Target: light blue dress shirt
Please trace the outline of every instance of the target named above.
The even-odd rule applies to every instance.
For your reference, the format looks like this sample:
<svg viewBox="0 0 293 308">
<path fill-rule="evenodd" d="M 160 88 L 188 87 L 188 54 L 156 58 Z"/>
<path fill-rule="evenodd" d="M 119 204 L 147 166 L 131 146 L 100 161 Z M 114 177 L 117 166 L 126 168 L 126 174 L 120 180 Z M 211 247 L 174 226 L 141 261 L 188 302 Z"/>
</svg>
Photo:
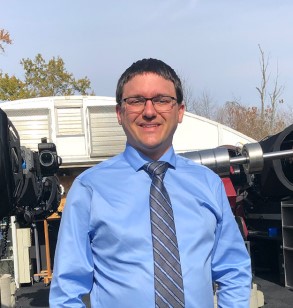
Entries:
<svg viewBox="0 0 293 308">
<path fill-rule="evenodd" d="M 149 159 L 128 145 L 123 153 L 84 172 L 76 178 L 69 192 L 61 221 L 54 261 L 53 278 L 50 291 L 50 307 L 85 307 L 81 299 L 84 294 L 90 293 L 91 307 L 120 308 L 150 308 L 155 307 L 153 254 L 150 219 L 149 198 L 151 179 L 141 168 Z M 236 308 L 249 308 L 251 280 L 250 259 L 229 205 L 222 182 L 219 177 L 207 168 L 175 154 L 172 147 L 160 160 L 169 162 L 172 167 L 168 169 L 164 181 L 172 203 L 182 269 L 186 308 L 213 308 L 213 293 L 212 282 L 216 281 L 219 285 L 218 296 L 218 307 Z"/>
</svg>

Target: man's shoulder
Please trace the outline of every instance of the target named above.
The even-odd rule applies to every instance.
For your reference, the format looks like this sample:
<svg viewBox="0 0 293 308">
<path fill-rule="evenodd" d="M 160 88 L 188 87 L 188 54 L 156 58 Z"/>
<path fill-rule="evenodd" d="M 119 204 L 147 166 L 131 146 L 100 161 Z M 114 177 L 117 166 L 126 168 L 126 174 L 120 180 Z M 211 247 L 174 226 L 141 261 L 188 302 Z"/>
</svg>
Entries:
<svg viewBox="0 0 293 308">
<path fill-rule="evenodd" d="M 78 177 L 79 181 L 83 181 L 89 178 L 106 175 L 105 174 L 114 172 L 116 170 L 121 169 L 125 160 L 123 156 L 123 152 L 111 158 L 101 162 L 90 168 L 82 172 Z"/>
</svg>

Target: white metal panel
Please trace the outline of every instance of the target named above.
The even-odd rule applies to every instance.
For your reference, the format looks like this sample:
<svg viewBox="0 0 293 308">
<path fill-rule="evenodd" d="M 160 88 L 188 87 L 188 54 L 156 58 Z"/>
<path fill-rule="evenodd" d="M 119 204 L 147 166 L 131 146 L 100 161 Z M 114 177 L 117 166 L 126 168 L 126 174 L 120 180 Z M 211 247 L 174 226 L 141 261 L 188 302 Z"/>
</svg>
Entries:
<svg viewBox="0 0 293 308">
<path fill-rule="evenodd" d="M 242 146 L 245 144 L 253 142 L 257 142 L 255 140 L 238 132 L 235 131 L 230 128 L 223 125 L 221 125 L 222 136 L 221 141 L 221 145 L 225 145 Z"/>
<path fill-rule="evenodd" d="M 5 111 L 12 122 L 18 131 L 22 145 L 33 150 L 38 150 L 38 145 L 43 137 L 47 137 L 49 143 L 51 140 L 50 124 L 49 109 L 6 109 Z"/>
<path fill-rule="evenodd" d="M 223 145 L 236 145 L 243 144 L 251 142 L 256 142 L 252 139 L 232 129 L 214 121 L 192 114 L 188 112 L 185 112 L 182 123 L 178 125 L 177 131 L 176 131 L 173 139 L 173 143 L 175 151 L 178 152 L 194 151 L 198 150 L 214 148 Z"/>
<path fill-rule="evenodd" d="M 84 133 L 82 115 L 82 108 L 78 107 L 67 107 L 65 108 L 56 108 L 55 110 L 57 119 L 56 123 L 57 129 L 56 127 L 56 132 L 57 136 L 73 136 L 85 134 Z"/>
<path fill-rule="evenodd" d="M 115 106 L 95 106 L 89 107 L 89 117 L 90 139 L 90 157 L 109 157 L 115 155 L 119 153 L 123 150 L 125 146 L 126 138 L 124 132 L 122 128 L 118 123 L 115 110 Z"/>
<path fill-rule="evenodd" d="M 17 229 L 17 243 L 18 251 L 19 273 L 19 283 L 30 283 L 31 281 L 31 266 L 30 261 L 29 248 L 31 247 L 30 228 L 19 228 L 21 229 Z"/>
<path fill-rule="evenodd" d="M 192 150 L 206 149 L 215 146 L 217 146 L 219 142 L 218 129 L 217 125 L 213 124 L 213 125 L 203 120 L 196 118 L 186 112 L 183 118 L 183 123 L 179 124 L 173 140 L 174 148 L 177 152 L 194 151 Z"/>
<path fill-rule="evenodd" d="M 63 108 L 78 107 L 82 107 L 83 105 L 83 98 L 82 98 L 79 96 L 71 96 L 65 97 L 61 96 L 58 96 L 54 97 L 54 104 L 55 108 Z"/>
<path fill-rule="evenodd" d="M 59 156 L 61 156 L 64 163 L 66 162 L 67 163 L 71 161 L 76 161 L 78 157 L 83 161 L 88 157 L 86 144 L 84 136 L 66 136 L 62 137 L 57 137 L 56 142 L 57 152 Z"/>
</svg>

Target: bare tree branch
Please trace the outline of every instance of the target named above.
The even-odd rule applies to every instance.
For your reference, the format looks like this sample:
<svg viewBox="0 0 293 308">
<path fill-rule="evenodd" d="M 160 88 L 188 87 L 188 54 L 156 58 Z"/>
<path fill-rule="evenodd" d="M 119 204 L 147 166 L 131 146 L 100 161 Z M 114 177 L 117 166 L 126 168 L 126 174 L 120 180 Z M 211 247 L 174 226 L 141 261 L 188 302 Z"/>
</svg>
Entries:
<svg viewBox="0 0 293 308">
<path fill-rule="evenodd" d="M 260 89 L 259 87 L 256 87 L 256 88 L 260 95 L 261 107 L 261 117 L 263 120 L 264 116 L 265 107 L 266 91 L 267 85 L 269 78 L 269 76 L 267 76 L 267 70 L 269 62 L 269 59 L 266 60 L 265 57 L 264 51 L 262 50 L 260 45 L 258 45 L 261 56 L 260 57 L 260 61 L 261 73 L 262 77 Z"/>
</svg>

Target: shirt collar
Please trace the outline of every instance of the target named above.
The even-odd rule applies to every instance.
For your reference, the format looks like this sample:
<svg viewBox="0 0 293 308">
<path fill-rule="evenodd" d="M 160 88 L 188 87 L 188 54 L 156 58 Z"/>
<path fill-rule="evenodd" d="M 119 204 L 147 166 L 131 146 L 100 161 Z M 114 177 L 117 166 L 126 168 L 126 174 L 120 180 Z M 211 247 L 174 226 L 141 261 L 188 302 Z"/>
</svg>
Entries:
<svg viewBox="0 0 293 308">
<path fill-rule="evenodd" d="M 127 142 L 125 150 L 123 154 L 128 163 L 137 171 L 146 163 L 152 161 L 152 160 L 137 150 L 129 144 Z M 172 145 L 169 150 L 158 160 L 160 161 L 164 161 L 169 163 L 171 167 L 172 168 L 176 169 L 176 156 Z"/>
</svg>

